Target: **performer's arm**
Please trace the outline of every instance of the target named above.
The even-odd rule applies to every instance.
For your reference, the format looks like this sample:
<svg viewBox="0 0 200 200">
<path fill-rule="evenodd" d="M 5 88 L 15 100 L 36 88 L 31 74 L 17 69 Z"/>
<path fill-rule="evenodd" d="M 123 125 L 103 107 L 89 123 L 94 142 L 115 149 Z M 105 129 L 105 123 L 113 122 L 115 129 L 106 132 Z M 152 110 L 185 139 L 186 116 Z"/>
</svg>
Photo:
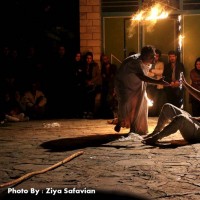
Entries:
<svg viewBox="0 0 200 200">
<path fill-rule="evenodd" d="M 143 81 L 154 84 L 159 84 L 167 86 L 169 86 L 169 83 L 165 81 L 164 80 L 163 78 L 156 80 L 158 79 L 154 79 L 147 76 L 143 74 L 137 73 L 135 74 Z"/>
<path fill-rule="evenodd" d="M 190 117 L 190 119 L 195 120 L 199 122 L 200 122 L 200 117 Z"/>
<path fill-rule="evenodd" d="M 182 72 L 181 77 L 183 86 L 185 87 L 188 92 L 198 100 L 200 101 L 200 91 L 196 89 L 193 87 L 188 83 L 187 82 L 185 79 L 184 75 Z"/>
</svg>

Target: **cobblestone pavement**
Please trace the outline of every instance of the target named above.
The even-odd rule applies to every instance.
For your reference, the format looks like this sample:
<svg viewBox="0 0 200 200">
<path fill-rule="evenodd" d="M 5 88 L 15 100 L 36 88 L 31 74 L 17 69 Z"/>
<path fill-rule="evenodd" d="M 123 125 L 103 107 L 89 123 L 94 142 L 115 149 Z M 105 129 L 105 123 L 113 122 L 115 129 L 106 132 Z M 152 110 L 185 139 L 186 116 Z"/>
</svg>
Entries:
<svg viewBox="0 0 200 200">
<path fill-rule="evenodd" d="M 47 193 L 48 188 L 51 188 L 50 192 L 65 193 L 65 200 L 69 197 L 66 191 L 73 193 L 73 188 L 75 188 L 77 193 L 84 190 L 88 192 L 97 191 L 93 197 L 102 191 L 113 196 L 119 193 L 130 195 L 134 199 L 133 197 L 148 199 L 170 199 L 174 200 L 181 199 L 185 200 L 192 199 L 200 199 L 200 144 L 192 144 L 186 145 L 178 132 L 172 136 L 165 138 L 161 141 L 160 145 L 155 147 L 142 144 L 140 138 L 133 136 L 128 140 L 123 140 L 123 136 L 126 136 L 128 129 L 123 128 L 121 132 L 116 134 L 113 129 L 114 126 L 107 124 L 107 120 L 94 120 L 60 119 L 58 120 L 47 120 L 11 123 L 6 124 L 0 127 L 0 170 L 1 184 L 14 180 L 28 173 L 44 169 L 57 163 L 75 153 L 83 151 L 83 154 L 52 170 L 31 177 L 23 181 L 18 184 L 0 188 L 1 195 L 0 198 L 5 199 L 8 193 L 16 195 L 15 193 L 22 193 L 25 197 L 27 190 L 31 195 L 36 196 L 32 189 L 37 189 L 42 193 Z M 151 132 L 155 125 L 157 118 L 149 118 L 149 126 Z M 60 194 L 48 194 L 56 198 Z M 70 200 L 73 197 L 71 193 Z M 162 142 L 167 141 L 167 143 Z"/>
</svg>

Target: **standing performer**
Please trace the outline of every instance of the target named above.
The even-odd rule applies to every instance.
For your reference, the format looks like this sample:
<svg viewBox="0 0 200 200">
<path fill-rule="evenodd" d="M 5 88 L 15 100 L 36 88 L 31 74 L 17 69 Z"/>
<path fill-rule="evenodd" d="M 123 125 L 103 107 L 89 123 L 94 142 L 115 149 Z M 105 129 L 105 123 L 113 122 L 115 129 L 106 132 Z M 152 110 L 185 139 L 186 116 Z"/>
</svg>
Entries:
<svg viewBox="0 0 200 200">
<path fill-rule="evenodd" d="M 143 135 L 148 133 L 148 110 L 146 88 L 146 82 L 155 84 L 159 84 L 168 86 L 169 84 L 162 79 L 164 78 L 158 79 L 160 80 L 153 79 L 147 76 L 149 70 L 153 62 L 154 62 L 155 50 L 152 46 L 144 46 L 141 51 L 141 55 L 138 54 L 132 55 L 125 59 L 118 70 L 116 75 L 115 84 L 116 93 L 118 100 L 118 122 L 115 127 L 115 131 L 119 132 L 121 127 L 125 127 L 130 128 L 130 132 L 139 133 L 137 134 Z"/>
</svg>

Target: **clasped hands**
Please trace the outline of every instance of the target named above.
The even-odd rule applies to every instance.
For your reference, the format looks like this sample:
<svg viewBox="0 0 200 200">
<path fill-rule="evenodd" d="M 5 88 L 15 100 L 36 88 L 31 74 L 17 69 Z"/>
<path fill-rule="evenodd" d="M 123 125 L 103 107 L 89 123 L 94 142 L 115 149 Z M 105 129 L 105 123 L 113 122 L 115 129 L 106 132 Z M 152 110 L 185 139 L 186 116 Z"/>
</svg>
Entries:
<svg viewBox="0 0 200 200">
<path fill-rule="evenodd" d="M 173 88 L 180 87 L 180 86 L 185 80 L 183 72 L 181 72 L 180 75 L 180 79 L 175 81 L 173 81 L 170 83 L 164 80 L 165 77 L 164 76 L 160 79 L 158 80 L 161 81 L 161 83 L 165 86 L 169 86 Z"/>
</svg>

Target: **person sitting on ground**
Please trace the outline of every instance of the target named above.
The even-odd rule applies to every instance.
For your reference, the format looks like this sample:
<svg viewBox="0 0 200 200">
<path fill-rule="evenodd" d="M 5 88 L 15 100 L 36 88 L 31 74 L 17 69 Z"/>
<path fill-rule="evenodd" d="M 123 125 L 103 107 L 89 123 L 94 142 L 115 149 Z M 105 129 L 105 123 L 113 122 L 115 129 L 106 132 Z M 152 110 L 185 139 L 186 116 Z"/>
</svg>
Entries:
<svg viewBox="0 0 200 200">
<path fill-rule="evenodd" d="M 114 83 L 117 67 L 116 65 L 111 63 L 108 56 L 107 55 L 103 55 L 102 58 L 101 72 L 102 82 L 101 101 L 101 117 L 106 118 L 115 117 L 114 114 L 113 110 L 114 106 L 113 104 L 114 102 Z"/>
<path fill-rule="evenodd" d="M 107 120 L 108 125 L 109 124 L 112 124 L 117 125 L 118 123 L 118 105 L 117 96 L 115 91 L 115 87 L 113 90 L 112 104 L 111 109 L 113 113 L 113 119 L 109 120 Z"/>
<path fill-rule="evenodd" d="M 91 52 L 87 52 L 85 55 L 84 63 L 83 67 L 84 85 L 84 89 L 83 108 L 84 112 L 83 114 L 83 118 L 89 118 L 87 119 L 97 118 L 99 117 L 100 105 L 101 96 L 102 82 L 101 72 L 99 64 L 93 59 L 93 53 Z"/>
<path fill-rule="evenodd" d="M 2 102 L 1 101 L 2 107 L 1 111 L 3 111 L 4 121 L 11 122 L 19 122 L 28 121 L 29 119 L 29 117 L 24 114 L 22 105 L 21 104 L 21 96 L 19 91 L 17 90 L 13 91 L 5 91 L 4 96 L 4 98 Z"/>
<path fill-rule="evenodd" d="M 191 143 L 200 142 L 200 117 L 193 117 L 187 112 L 169 103 L 165 103 L 160 113 L 157 124 L 153 132 L 143 138 L 142 143 L 149 145 L 155 145 L 158 140 L 168 136 L 175 133 L 179 130 L 182 136 L 187 142 Z M 187 83 L 183 75 L 182 76 L 182 83 L 188 92 L 200 101 L 200 91 L 198 90 L 197 90 Z"/>
<path fill-rule="evenodd" d="M 10 104 L 10 109 L 5 114 L 5 121 L 12 122 L 24 122 L 29 121 L 29 117 L 25 115 L 25 113 L 23 111 L 23 107 L 21 103 L 21 95 L 19 91 L 17 89 L 14 93 L 14 97 L 10 96 L 8 96 Z"/>
<path fill-rule="evenodd" d="M 24 106 L 25 104 L 25 113 L 32 119 L 39 119 L 44 118 L 45 112 L 46 114 L 47 109 L 46 104 L 47 106 L 47 99 L 43 92 L 40 88 L 40 83 L 36 82 L 38 81 L 33 81 L 31 84 L 31 88 L 24 93 L 23 100 L 22 99 Z"/>
<path fill-rule="evenodd" d="M 195 61 L 194 67 L 195 68 L 191 69 L 190 74 L 191 86 L 198 90 L 200 90 L 200 57 L 198 57 Z M 191 109 L 193 117 L 194 116 L 200 116 L 200 101 L 199 101 L 191 95 L 189 95 L 189 102 L 191 105 Z"/>
</svg>

